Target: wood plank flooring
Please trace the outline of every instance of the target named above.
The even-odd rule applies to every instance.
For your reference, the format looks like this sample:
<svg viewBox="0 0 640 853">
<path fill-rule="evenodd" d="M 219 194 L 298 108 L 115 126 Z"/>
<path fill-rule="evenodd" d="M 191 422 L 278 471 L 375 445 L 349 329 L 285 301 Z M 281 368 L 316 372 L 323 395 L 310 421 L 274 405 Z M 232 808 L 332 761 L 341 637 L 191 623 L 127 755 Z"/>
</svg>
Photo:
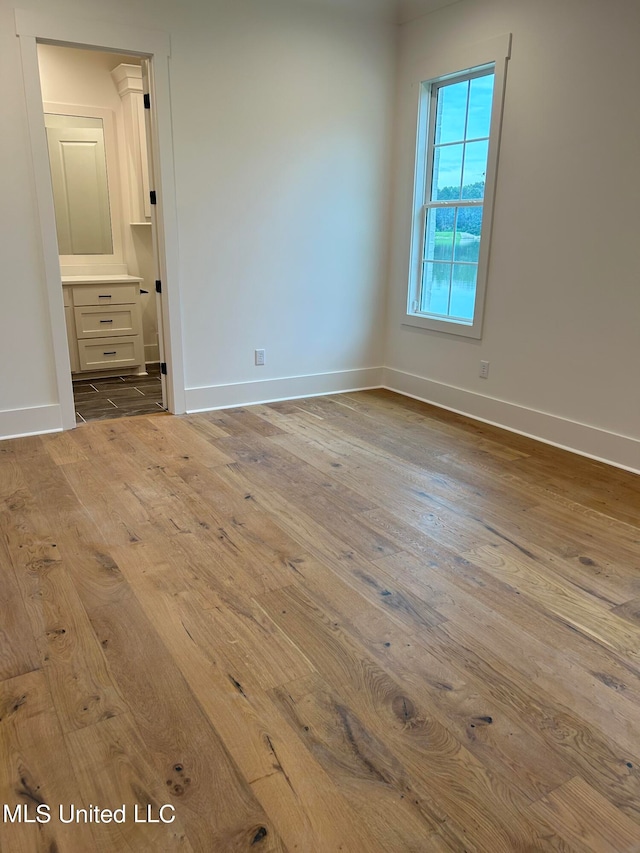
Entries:
<svg viewBox="0 0 640 853">
<path fill-rule="evenodd" d="M 0 442 L 0 803 L 34 820 L 38 806 L 51 808 L 49 823 L 0 822 L 1 853 L 297 851 L 301 853 L 534 853 L 639 853 L 640 849 L 640 478 L 384 391 L 355 393 L 181 417 L 160 415 L 84 424 L 73 432 Z M 62 822 L 71 807 L 126 810 L 124 822 Z M 173 822 L 135 822 L 134 810 L 157 819 L 162 805 Z"/>
</svg>

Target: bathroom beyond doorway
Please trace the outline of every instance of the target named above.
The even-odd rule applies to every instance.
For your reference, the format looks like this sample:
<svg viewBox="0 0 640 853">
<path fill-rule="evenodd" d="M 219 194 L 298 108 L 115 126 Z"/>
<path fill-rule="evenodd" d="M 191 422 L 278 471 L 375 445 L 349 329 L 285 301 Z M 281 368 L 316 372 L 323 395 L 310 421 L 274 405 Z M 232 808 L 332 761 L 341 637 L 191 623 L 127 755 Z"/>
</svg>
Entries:
<svg viewBox="0 0 640 853">
<path fill-rule="evenodd" d="M 161 379 L 158 365 L 149 365 L 147 376 L 128 375 L 75 381 L 73 385 L 76 419 L 79 424 L 90 421 L 152 414 L 165 410 L 162 401 Z"/>
</svg>

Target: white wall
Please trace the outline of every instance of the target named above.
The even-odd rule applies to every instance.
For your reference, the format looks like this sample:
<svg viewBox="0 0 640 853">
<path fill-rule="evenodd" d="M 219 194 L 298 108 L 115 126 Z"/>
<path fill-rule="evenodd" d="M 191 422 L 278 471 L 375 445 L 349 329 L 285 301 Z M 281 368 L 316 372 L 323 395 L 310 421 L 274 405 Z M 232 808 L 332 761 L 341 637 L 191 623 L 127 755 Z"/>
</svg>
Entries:
<svg viewBox="0 0 640 853">
<path fill-rule="evenodd" d="M 172 40 L 170 61 L 187 397 L 191 409 L 377 382 L 384 361 L 384 381 L 392 387 L 639 469 L 640 407 L 636 374 L 640 339 L 640 258 L 637 155 L 640 127 L 637 105 L 639 6 L 628 0 L 462 0 L 401 27 L 397 109 L 393 116 L 396 30 L 388 24 L 319 0 L 189 0 L 179 5 L 169 0 L 113 0 L 24 0 L 30 9 L 167 30 Z M 407 72 L 415 58 L 434 49 L 478 40 L 508 31 L 513 33 L 484 336 L 480 342 L 402 327 L 400 318 L 406 290 L 414 131 Z M 0 78 L 6 113 L 0 149 L 3 177 L 0 216 L 3 250 L 2 311 L 0 315 L 0 434 L 8 434 L 15 423 L 43 429 L 38 407 L 17 419 L 8 413 L 57 403 L 18 50 L 9 0 L 0 0 Z M 389 223 L 387 191 L 391 123 L 397 128 L 393 171 L 395 194 Z M 392 236 L 387 319 L 384 296 L 389 230 Z M 267 349 L 267 366 L 253 367 L 253 348 Z M 476 377 L 480 358 L 492 362 L 488 381 Z"/>
<path fill-rule="evenodd" d="M 640 183 L 640 114 L 638 107 L 640 4 L 631 0 L 463 0 L 402 27 L 400 41 L 393 240 L 386 364 L 387 382 L 395 388 L 640 469 L 640 399 L 638 373 L 640 358 Z M 431 51 L 479 41 L 504 32 L 513 32 L 513 50 L 509 69 L 483 338 L 480 342 L 402 326 L 401 317 L 406 300 L 415 126 L 414 103 L 410 85 L 412 63 Z M 489 380 L 478 378 L 479 359 L 490 360 Z"/>
<path fill-rule="evenodd" d="M 73 0 L 25 0 L 20 6 L 48 14 L 63 14 L 163 30 L 170 34 L 172 47 L 170 65 L 180 257 L 180 286 L 184 327 L 186 388 L 198 388 L 190 406 L 218 403 L 217 385 L 331 372 L 337 385 L 361 381 L 364 373 L 345 373 L 382 364 L 387 254 L 389 161 L 394 74 L 394 27 L 362 15 L 283 0 L 189 0 L 185 2 Z M 0 433 L 7 434 L 8 411 L 57 404 L 54 375 L 22 83 L 11 2 L 0 0 L 0 82 L 6 114 L 0 141 L 4 189 L 0 197 L 0 224 L 4 241 L 0 349 Z M 253 367 L 254 347 L 267 349 L 267 366 Z M 288 391 L 276 381 L 261 396 Z"/>
<path fill-rule="evenodd" d="M 134 62 L 135 58 L 97 51 L 72 49 L 42 43 L 38 48 L 38 59 L 40 71 L 43 101 L 58 102 L 91 106 L 99 106 L 113 111 L 117 115 L 121 109 L 121 101 L 110 73 L 112 69 L 121 62 Z"/>
<path fill-rule="evenodd" d="M 393 45 L 391 28 L 311 7 L 238 3 L 233 14 L 221 15 L 214 7 L 198 28 L 181 29 L 172 36 L 172 56 L 173 108 L 181 262 L 183 267 L 185 341 L 200 341 L 185 353 L 188 388 L 371 367 L 382 364 L 384 295 L 386 269 L 388 153 L 393 86 Z M 254 347 L 266 347 L 267 366 L 257 369 L 253 364 Z M 198 404 L 219 403 L 223 398 L 198 394 Z"/>
</svg>

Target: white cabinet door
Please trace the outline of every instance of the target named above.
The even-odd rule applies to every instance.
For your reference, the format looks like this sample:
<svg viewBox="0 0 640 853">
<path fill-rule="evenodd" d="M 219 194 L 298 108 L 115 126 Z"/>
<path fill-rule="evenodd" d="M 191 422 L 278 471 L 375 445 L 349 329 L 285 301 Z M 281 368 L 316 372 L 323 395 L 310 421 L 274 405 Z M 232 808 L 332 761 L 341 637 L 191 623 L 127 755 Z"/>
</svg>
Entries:
<svg viewBox="0 0 640 853">
<path fill-rule="evenodd" d="M 47 131 L 56 218 L 59 253 L 63 255 L 110 255 L 113 251 L 103 128 L 69 128 L 49 127 Z"/>
</svg>

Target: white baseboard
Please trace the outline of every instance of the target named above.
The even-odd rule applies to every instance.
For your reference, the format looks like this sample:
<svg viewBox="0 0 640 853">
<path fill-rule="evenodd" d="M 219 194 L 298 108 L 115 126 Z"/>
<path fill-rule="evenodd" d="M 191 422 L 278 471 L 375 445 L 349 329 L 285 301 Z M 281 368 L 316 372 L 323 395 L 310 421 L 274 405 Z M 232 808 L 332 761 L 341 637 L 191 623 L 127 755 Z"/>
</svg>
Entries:
<svg viewBox="0 0 640 853">
<path fill-rule="evenodd" d="M 60 431 L 62 430 L 62 417 L 60 405 L 54 405 L 42 406 L 11 410 L 0 411 L 0 440 Z"/>
<path fill-rule="evenodd" d="M 158 344 L 145 344 L 144 349 L 145 363 L 149 364 L 152 363 L 157 363 L 160 361 L 159 352 L 159 348 Z"/>
<path fill-rule="evenodd" d="M 634 473 L 640 473 L 640 440 L 494 398 L 390 368 L 383 368 L 383 386 L 390 390 L 487 423 Z"/>
<path fill-rule="evenodd" d="M 376 367 L 282 378 L 252 381 L 186 389 L 186 408 L 189 413 L 308 397 L 381 387 L 383 367 Z"/>
<path fill-rule="evenodd" d="M 204 411 L 381 387 L 543 442 L 635 473 L 640 474 L 640 440 L 550 414 L 390 368 L 376 367 L 186 389 L 187 412 Z M 62 421 L 60 405 L 51 405 L 0 411 L 0 440 L 61 431 Z"/>
</svg>

